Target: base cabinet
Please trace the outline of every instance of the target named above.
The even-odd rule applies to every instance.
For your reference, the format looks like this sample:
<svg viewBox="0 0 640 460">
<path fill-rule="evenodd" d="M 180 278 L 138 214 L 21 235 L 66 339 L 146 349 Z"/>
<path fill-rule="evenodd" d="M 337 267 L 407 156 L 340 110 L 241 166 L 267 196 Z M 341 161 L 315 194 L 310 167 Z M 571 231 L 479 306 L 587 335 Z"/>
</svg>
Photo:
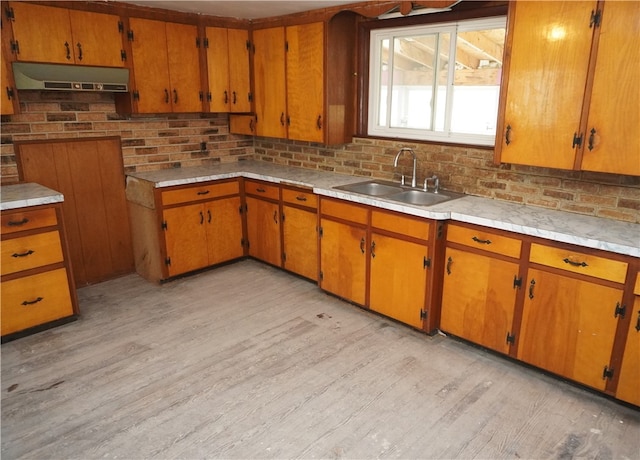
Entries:
<svg viewBox="0 0 640 460">
<path fill-rule="evenodd" d="M 318 278 L 318 231 L 317 196 L 307 190 L 282 187 L 282 203 L 283 269 L 298 274 L 316 282 Z"/>
<path fill-rule="evenodd" d="M 281 266 L 281 220 L 279 200 L 280 196 L 279 186 L 257 181 L 245 180 L 247 236 L 248 254 L 253 257 L 273 265 Z"/>
<path fill-rule="evenodd" d="M 617 398 L 640 407 L 640 273 L 637 273 L 633 291 L 634 297 L 634 302 L 628 313 L 630 317 L 626 337 L 618 384 L 616 394 Z"/>
</svg>

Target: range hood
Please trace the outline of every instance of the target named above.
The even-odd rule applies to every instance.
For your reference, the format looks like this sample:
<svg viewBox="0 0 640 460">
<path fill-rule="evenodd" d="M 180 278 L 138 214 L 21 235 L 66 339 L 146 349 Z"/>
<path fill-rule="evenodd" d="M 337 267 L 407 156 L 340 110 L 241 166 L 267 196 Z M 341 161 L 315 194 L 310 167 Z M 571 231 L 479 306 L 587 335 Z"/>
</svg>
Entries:
<svg viewBox="0 0 640 460">
<path fill-rule="evenodd" d="M 52 64 L 13 62 L 13 69 L 16 89 L 43 90 L 84 91 L 128 92 L 129 70 L 122 68 L 94 67 L 86 66 Z"/>
</svg>

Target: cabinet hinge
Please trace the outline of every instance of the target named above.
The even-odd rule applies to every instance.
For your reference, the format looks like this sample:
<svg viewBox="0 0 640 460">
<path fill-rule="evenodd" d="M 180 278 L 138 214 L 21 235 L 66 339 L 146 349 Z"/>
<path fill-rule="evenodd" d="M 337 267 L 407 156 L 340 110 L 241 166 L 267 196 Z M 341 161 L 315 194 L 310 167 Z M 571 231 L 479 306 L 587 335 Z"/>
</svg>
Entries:
<svg viewBox="0 0 640 460">
<path fill-rule="evenodd" d="M 15 54 L 19 54 L 20 52 L 19 46 L 19 42 L 16 40 L 11 40 L 10 43 L 11 52 Z"/>
<path fill-rule="evenodd" d="M 604 366 L 604 368 L 602 376 L 603 380 L 610 379 L 612 379 L 614 375 L 614 369 L 607 366 Z"/>
<path fill-rule="evenodd" d="M 12 7 L 6 7 L 5 10 L 5 14 L 8 20 L 15 21 L 15 15 L 14 11 Z"/>
<path fill-rule="evenodd" d="M 124 25 L 122 21 L 118 21 L 118 31 L 119 33 L 123 33 L 124 31 Z"/>
<path fill-rule="evenodd" d="M 422 320 L 426 320 L 427 316 L 428 316 L 428 312 L 426 310 L 422 310 L 421 308 L 420 313 L 420 319 Z"/>
<path fill-rule="evenodd" d="M 285 216 L 284 211 L 281 215 L 281 222 L 284 222 L 285 220 Z"/>
<path fill-rule="evenodd" d="M 10 100 L 13 99 L 14 95 L 14 89 L 10 87 L 6 87 L 7 98 Z"/>
<path fill-rule="evenodd" d="M 595 26 L 595 27 L 599 27 L 601 24 L 602 13 L 601 10 L 592 10 L 591 14 L 589 27 L 591 28 Z"/>
<path fill-rule="evenodd" d="M 246 48 L 249 52 L 251 49 L 251 43 L 248 39 L 246 42 Z"/>
<path fill-rule="evenodd" d="M 577 145 L 579 148 L 582 144 L 582 135 L 578 135 L 578 133 L 576 132 L 573 137 L 572 148 L 575 148 Z"/>
<path fill-rule="evenodd" d="M 125 52 L 125 50 L 121 50 L 121 59 L 123 62 L 127 60 L 126 50 Z"/>
<path fill-rule="evenodd" d="M 424 269 L 432 267 L 431 266 L 431 259 L 425 256 L 423 259 L 423 267 Z"/>
<path fill-rule="evenodd" d="M 209 42 L 208 37 L 205 37 L 203 40 L 203 47 L 206 48 L 204 49 L 209 48 Z"/>
<path fill-rule="evenodd" d="M 619 316 L 622 318 L 624 318 L 626 311 L 626 306 L 624 305 L 620 305 L 619 301 L 616 305 L 614 313 L 614 318 L 616 318 Z"/>
<path fill-rule="evenodd" d="M 506 343 L 513 345 L 515 342 L 515 335 L 511 335 L 508 331 L 507 333 L 506 339 Z"/>
<path fill-rule="evenodd" d="M 134 34 L 133 30 L 129 30 L 127 33 L 127 37 L 128 41 L 134 41 Z"/>
<path fill-rule="evenodd" d="M 167 230 L 168 227 L 167 222 L 166 220 L 162 222 L 161 227 L 163 230 Z"/>
<path fill-rule="evenodd" d="M 248 95 L 248 101 L 251 102 L 253 101 L 253 96 L 251 92 L 249 92 Z"/>
<path fill-rule="evenodd" d="M 285 52 L 288 52 L 289 50 L 289 45 L 288 41 L 285 41 Z"/>
<path fill-rule="evenodd" d="M 522 286 L 522 277 L 518 278 L 517 275 L 514 275 L 513 286 L 514 289 L 518 288 L 519 290 Z"/>
<path fill-rule="evenodd" d="M 436 239 L 440 239 L 443 237 L 444 229 L 444 223 L 440 222 L 437 225 L 436 235 Z"/>
<path fill-rule="evenodd" d="M 169 266 L 170 264 L 171 266 L 171 258 L 169 257 L 168 256 L 165 260 L 165 265 Z"/>
<path fill-rule="evenodd" d="M 323 237 L 323 228 L 321 227 L 317 227 L 317 230 L 320 237 Z"/>
<path fill-rule="evenodd" d="M 285 255 L 287 254 L 283 252 L 282 255 L 282 261 L 285 262 L 286 262 L 287 256 Z"/>
<path fill-rule="evenodd" d="M 320 271 L 319 274 L 319 279 L 322 281 L 324 278 L 323 271 Z"/>
<path fill-rule="evenodd" d="M 204 100 L 204 96 L 203 91 L 199 91 L 199 100 L 202 101 Z"/>
</svg>

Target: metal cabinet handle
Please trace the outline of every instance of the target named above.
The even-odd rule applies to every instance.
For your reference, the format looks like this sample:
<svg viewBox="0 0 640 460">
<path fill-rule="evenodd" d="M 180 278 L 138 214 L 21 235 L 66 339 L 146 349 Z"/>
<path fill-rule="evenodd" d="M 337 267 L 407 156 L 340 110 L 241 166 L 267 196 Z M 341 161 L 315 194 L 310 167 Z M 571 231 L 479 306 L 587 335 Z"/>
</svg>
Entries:
<svg viewBox="0 0 640 460">
<path fill-rule="evenodd" d="M 32 305 L 38 303 L 42 301 L 44 299 L 41 297 L 37 297 L 37 298 L 31 301 L 28 301 L 26 300 L 21 303 L 21 305 L 26 306 Z"/>
<path fill-rule="evenodd" d="M 505 141 L 506 145 L 509 145 L 511 142 L 511 129 L 512 129 L 510 125 L 507 125 L 505 135 Z"/>
<path fill-rule="evenodd" d="M 568 258 L 563 259 L 564 262 L 575 267 L 587 267 L 588 265 L 587 263 L 583 261 L 581 262 L 577 262 L 573 261 Z"/>
<path fill-rule="evenodd" d="M 278 210 L 274 211 L 273 219 L 276 224 L 278 224 L 278 218 L 277 220 L 278 211 L 276 211 Z"/>
<path fill-rule="evenodd" d="M 260 193 L 265 193 L 266 191 L 267 190 L 261 187 L 260 187 L 255 190 Z"/>
<path fill-rule="evenodd" d="M 532 299 L 534 298 L 534 288 L 536 283 L 534 279 L 533 278 L 530 282 L 529 293 L 529 298 Z"/>
<path fill-rule="evenodd" d="M 174 104 L 177 104 L 178 102 L 178 93 L 176 89 L 173 89 L 174 97 Z"/>
<path fill-rule="evenodd" d="M 211 223 L 212 219 L 212 214 L 210 210 L 207 210 L 208 218 L 208 223 Z"/>
<path fill-rule="evenodd" d="M 21 219 L 23 220 L 17 221 L 8 221 L 7 224 L 9 226 L 21 226 L 29 222 L 29 219 L 25 218 Z"/>
<path fill-rule="evenodd" d="M 376 245 L 375 241 L 372 241 L 371 248 L 371 257 L 374 258 L 375 258 L 376 254 L 375 253 L 375 249 Z"/>
<path fill-rule="evenodd" d="M 205 190 L 203 191 L 199 191 L 198 190 L 197 195 L 206 195 L 210 193 L 210 191 L 209 190 Z"/>
<path fill-rule="evenodd" d="M 66 43 L 65 41 L 64 45 L 66 50 L 66 59 L 69 60 L 71 59 L 70 50 L 70 46 L 67 41 Z"/>
<path fill-rule="evenodd" d="M 316 122 L 317 129 L 320 130 L 322 129 L 322 117 L 323 116 L 319 115 Z"/>
<path fill-rule="evenodd" d="M 449 276 L 451 273 L 451 266 L 453 262 L 453 261 L 452 257 L 448 257 L 446 267 L 446 271 Z"/>
<path fill-rule="evenodd" d="M 232 103 L 235 105 L 237 102 L 237 96 L 236 91 L 233 91 L 232 94 L 233 98 Z"/>
<path fill-rule="evenodd" d="M 165 103 L 169 104 L 169 93 L 167 89 L 166 88 L 164 89 L 165 95 Z"/>
<path fill-rule="evenodd" d="M 592 151 L 594 148 L 595 140 L 595 136 L 597 132 L 594 127 L 592 129 L 590 132 L 590 134 L 588 142 L 588 147 L 589 151 Z"/>
<path fill-rule="evenodd" d="M 204 215 L 202 211 L 199 212 L 201 218 L 200 221 L 201 226 L 204 222 Z"/>
<path fill-rule="evenodd" d="M 481 239 L 475 236 L 471 239 L 474 241 L 480 244 L 491 244 L 491 241 L 488 239 Z"/>
<path fill-rule="evenodd" d="M 228 102 L 228 93 L 225 89 L 224 94 L 224 104 L 227 104 Z"/>
<path fill-rule="evenodd" d="M 640 309 L 638 312 L 638 316 L 635 328 L 637 332 L 640 332 Z"/>
<path fill-rule="evenodd" d="M 362 237 L 360 243 L 360 249 L 362 254 L 366 253 L 365 252 L 365 241 L 364 237 Z"/>
<path fill-rule="evenodd" d="M 78 53 L 78 60 L 82 60 L 83 58 L 82 46 L 81 43 L 77 43 Z"/>
<path fill-rule="evenodd" d="M 296 200 L 304 202 L 308 201 L 307 200 L 307 199 L 304 195 L 300 195 L 296 197 Z"/>
<path fill-rule="evenodd" d="M 29 250 L 23 253 L 16 253 L 12 254 L 12 257 L 17 258 L 25 257 L 30 255 L 34 253 L 34 251 L 33 250 Z"/>
</svg>

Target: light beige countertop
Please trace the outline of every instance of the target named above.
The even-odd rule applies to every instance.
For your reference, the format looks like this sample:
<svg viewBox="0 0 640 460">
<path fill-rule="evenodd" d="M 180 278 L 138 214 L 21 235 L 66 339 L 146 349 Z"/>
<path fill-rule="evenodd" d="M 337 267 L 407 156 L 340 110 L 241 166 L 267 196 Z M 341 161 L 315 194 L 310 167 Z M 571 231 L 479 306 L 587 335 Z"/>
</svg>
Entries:
<svg viewBox="0 0 640 460">
<path fill-rule="evenodd" d="M 470 223 L 517 233 L 636 257 L 640 257 L 640 225 L 636 224 L 495 200 L 481 197 L 469 196 L 427 207 L 407 204 L 335 189 L 333 187 L 370 180 L 366 177 L 352 176 L 280 165 L 256 161 L 239 161 L 241 162 L 201 167 L 170 169 L 130 174 L 127 178 L 127 199 L 141 205 L 154 208 L 153 195 L 148 188 L 159 188 L 239 177 L 310 188 L 317 194 L 436 220 L 448 220 Z"/>
<path fill-rule="evenodd" d="M 64 198 L 61 193 L 48 188 L 36 183 L 17 183 L 19 184 L 3 185 L 0 189 L 0 210 L 4 211 L 9 210 L 52 203 L 63 202 Z"/>
</svg>

